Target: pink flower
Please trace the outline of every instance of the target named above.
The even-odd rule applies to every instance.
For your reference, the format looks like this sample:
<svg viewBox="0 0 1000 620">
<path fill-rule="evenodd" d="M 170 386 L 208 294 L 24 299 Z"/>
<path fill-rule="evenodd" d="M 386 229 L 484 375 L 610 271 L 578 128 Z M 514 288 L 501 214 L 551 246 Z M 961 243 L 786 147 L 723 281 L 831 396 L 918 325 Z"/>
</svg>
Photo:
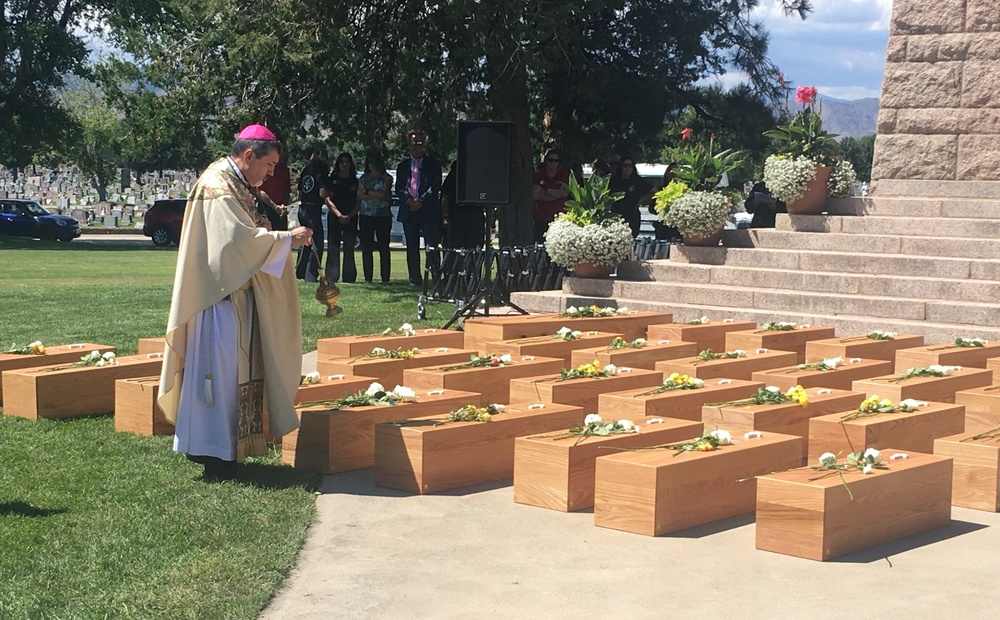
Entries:
<svg viewBox="0 0 1000 620">
<path fill-rule="evenodd" d="M 810 105 L 816 102 L 818 92 L 816 88 L 811 86 L 800 86 L 796 92 L 796 102 L 802 105 Z"/>
<path fill-rule="evenodd" d="M 693 129 L 689 128 L 684 128 L 680 134 L 681 140 L 686 141 L 691 140 L 694 134 Z"/>
</svg>

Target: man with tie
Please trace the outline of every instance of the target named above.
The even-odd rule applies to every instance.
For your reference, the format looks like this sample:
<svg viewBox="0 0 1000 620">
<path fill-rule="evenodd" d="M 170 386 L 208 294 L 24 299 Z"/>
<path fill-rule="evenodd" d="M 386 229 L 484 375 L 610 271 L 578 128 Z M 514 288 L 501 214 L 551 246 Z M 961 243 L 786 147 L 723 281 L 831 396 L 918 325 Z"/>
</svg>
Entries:
<svg viewBox="0 0 1000 620">
<path fill-rule="evenodd" d="M 399 164 L 396 171 L 395 190 L 399 205 L 397 220 L 403 225 L 407 252 L 407 264 L 410 283 L 416 286 L 422 285 L 422 278 L 419 249 L 421 235 L 428 250 L 427 259 L 429 267 L 436 269 L 439 258 L 436 248 L 440 241 L 442 221 L 440 202 L 442 171 L 440 163 L 426 152 L 427 136 L 423 131 L 414 129 L 407 133 L 410 157 Z"/>
</svg>

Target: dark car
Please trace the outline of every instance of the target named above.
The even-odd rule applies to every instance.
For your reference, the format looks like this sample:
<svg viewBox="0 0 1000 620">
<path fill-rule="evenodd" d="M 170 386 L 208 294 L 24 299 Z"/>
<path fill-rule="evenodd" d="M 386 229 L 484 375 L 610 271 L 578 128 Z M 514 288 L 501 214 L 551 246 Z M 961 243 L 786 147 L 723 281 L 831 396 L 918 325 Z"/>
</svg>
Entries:
<svg viewBox="0 0 1000 620">
<path fill-rule="evenodd" d="M 165 246 L 179 243 L 180 236 L 186 200 L 178 199 L 157 200 L 144 216 L 143 234 L 151 238 L 155 246 Z"/>
<path fill-rule="evenodd" d="M 50 213 L 33 200 L 3 199 L 0 203 L 0 234 L 68 242 L 81 235 L 79 222 L 75 218 Z"/>
</svg>

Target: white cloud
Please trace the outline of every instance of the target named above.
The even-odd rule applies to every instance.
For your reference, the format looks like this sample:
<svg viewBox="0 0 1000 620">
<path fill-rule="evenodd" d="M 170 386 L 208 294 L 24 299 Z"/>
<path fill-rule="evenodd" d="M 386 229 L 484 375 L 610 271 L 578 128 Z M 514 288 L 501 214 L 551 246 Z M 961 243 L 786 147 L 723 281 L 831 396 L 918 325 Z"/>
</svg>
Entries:
<svg viewBox="0 0 1000 620">
<path fill-rule="evenodd" d="M 795 16 L 785 16 L 777 0 L 766 0 L 754 13 L 754 17 L 762 22 L 771 34 L 770 56 L 793 85 L 822 84 L 820 90 L 826 94 L 840 98 L 853 98 L 877 96 L 880 90 L 892 5 L 892 0 L 814 0 L 814 10 L 805 21 Z"/>
</svg>

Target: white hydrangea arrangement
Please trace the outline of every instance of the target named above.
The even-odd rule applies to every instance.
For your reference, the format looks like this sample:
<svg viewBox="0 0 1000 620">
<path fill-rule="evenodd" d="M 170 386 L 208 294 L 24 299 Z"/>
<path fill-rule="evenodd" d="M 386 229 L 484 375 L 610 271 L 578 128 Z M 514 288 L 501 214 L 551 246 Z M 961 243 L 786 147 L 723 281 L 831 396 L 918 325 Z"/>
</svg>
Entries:
<svg viewBox="0 0 1000 620">
<path fill-rule="evenodd" d="M 775 198 L 784 203 L 791 203 L 796 201 L 804 195 L 809 184 L 815 178 L 817 166 L 814 161 L 804 156 L 794 157 L 781 154 L 768 156 L 764 166 L 764 182 L 768 189 Z"/>
<path fill-rule="evenodd" d="M 662 219 L 666 225 L 677 228 L 685 238 L 694 237 L 708 237 L 717 233 L 723 229 L 732 209 L 732 203 L 729 197 L 721 192 L 709 191 L 690 191 L 672 203 L 671 208 L 664 215 Z"/>
<path fill-rule="evenodd" d="M 600 223 L 593 223 L 581 226 L 567 219 L 559 218 L 550 225 L 545 235 L 545 244 L 547 252 L 554 262 L 564 267 L 572 267 L 581 263 L 589 263 L 600 266 L 613 266 L 631 257 L 633 242 L 631 231 L 627 223 L 620 219 L 610 219 Z"/>
<path fill-rule="evenodd" d="M 853 194 L 857 176 L 853 165 L 848 160 L 841 160 L 832 167 L 831 175 L 828 184 L 828 192 L 830 197 L 839 198 L 849 197 Z"/>
</svg>

